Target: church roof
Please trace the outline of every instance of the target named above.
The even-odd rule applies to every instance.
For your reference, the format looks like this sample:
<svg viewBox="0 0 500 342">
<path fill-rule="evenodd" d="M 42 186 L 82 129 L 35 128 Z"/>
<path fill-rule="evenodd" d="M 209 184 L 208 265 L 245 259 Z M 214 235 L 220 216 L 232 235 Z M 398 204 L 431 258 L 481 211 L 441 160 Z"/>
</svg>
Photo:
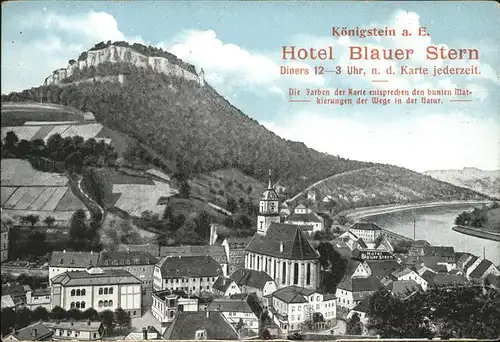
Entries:
<svg viewBox="0 0 500 342">
<path fill-rule="evenodd" d="M 246 249 L 247 251 L 279 258 L 295 260 L 309 260 L 318 259 L 319 257 L 300 227 L 296 225 L 276 223 L 272 222 L 264 235 L 256 233 L 250 242 Z"/>
<path fill-rule="evenodd" d="M 278 200 L 279 198 L 276 192 L 273 188 L 269 188 L 264 191 L 260 198 L 262 200 Z"/>
</svg>

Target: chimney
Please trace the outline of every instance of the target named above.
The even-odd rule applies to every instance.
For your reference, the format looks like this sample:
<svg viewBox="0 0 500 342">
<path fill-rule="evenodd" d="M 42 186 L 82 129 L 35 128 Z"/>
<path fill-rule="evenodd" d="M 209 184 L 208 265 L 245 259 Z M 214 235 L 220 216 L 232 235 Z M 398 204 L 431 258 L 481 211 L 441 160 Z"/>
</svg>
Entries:
<svg viewBox="0 0 500 342">
<path fill-rule="evenodd" d="M 144 327 L 142 328 L 143 336 L 143 340 L 147 340 L 148 338 L 148 332 L 146 328 Z"/>
<path fill-rule="evenodd" d="M 34 337 L 37 337 L 37 329 L 32 329 L 32 333 L 30 334 Z"/>
<path fill-rule="evenodd" d="M 206 318 L 210 318 L 210 311 L 207 310 L 206 313 Z"/>
<path fill-rule="evenodd" d="M 284 252 L 283 251 L 283 242 L 280 242 L 280 253 Z"/>
</svg>

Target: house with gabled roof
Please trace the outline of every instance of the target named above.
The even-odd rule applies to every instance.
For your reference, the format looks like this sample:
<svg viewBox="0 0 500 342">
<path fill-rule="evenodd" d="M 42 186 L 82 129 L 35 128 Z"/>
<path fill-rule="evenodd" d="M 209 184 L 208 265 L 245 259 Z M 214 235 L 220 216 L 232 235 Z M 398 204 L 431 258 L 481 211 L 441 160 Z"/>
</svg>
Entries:
<svg viewBox="0 0 500 342">
<path fill-rule="evenodd" d="M 374 243 L 381 234 L 383 230 L 376 223 L 372 222 L 364 222 L 360 221 L 355 223 L 349 227 L 349 231 L 356 235 L 358 237 L 362 239 L 366 244 L 370 244 Z"/>
<path fill-rule="evenodd" d="M 37 322 L 20 329 L 16 330 L 9 334 L 4 337 L 1 341 L 47 341 L 52 340 L 53 332 L 43 324 L 41 322 Z"/>
<path fill-rule="evenodd" d="M 217 295 L 226 298 L 228 298 L 235 294 L 239 294 L 242 293 L 240 288 L 236 282 L 234 281 L 229 277 L 227 277 L 219 276 L 213 285 L 213 292 Z"/>
<path fill-rule="evenodd" d="M 249 293 L 256 293 L 257 297 L 261 298 L 270 294 L 277 290 L 277 286 L 275 281 L 270 275 L 263 271 L 259 271 L 248 269 L 239 269 L 230 275 L 231 280 L 238 286 L 242 293 L 248 294 Z"/>
<path fill-rule="evenodd" d="M 285 219 L 284 223 L 288 224 L 292 224 L 300 226 L 306 231 L 310 234 L 314 234 L 315 232 L 324 230 L 324 219 L 319 215 L 313 211 L 304 204 L 299 204 L 294 210 L 294 212 Z M 305 228 L 309 226 L 311 228 Z"/>
<path fill-rule="evenodd" d="M 346 277 L 338 284 L 336 293 L 337 301 L 337 305 L 341 308 L 347 311 L 353 308 L 364 298 L 372 294 L 384 286 L 383 285 L 380 280 L 373 276 L 371 276 L 364 278 L 352 278 Z"/>
<path fill-rule="evenodd" d="M 280 329 L 285 333 L 301 330 L 304 323 L 310 321 L 322 330 L 336 325 L 336 300 L 335 295 L 331 294 L 323 293 L 317 290 L 295 286 L 289 286 L 278 290 L 272 294 L 270 300 L 271 308 L 270 312 L 273 319 Z M 322 317 L 324 322 L 320 322 L 317 318 L 315 323 L 315 317 Z"/>
<path fill-rule="evenodd" d="M 220 311 L 199 311 L 197 312 L 179 312 L 172 323 L 167 329 L 163 335 L 163 339 L 168 340 L 239 340 L 240 336 L 235 329 L 235 328 L 225 317 Z"/>
<path fill-rule="evenodd" d="M 257 335 L 259 328 L 259 318 L 250 306 L 245 298 L 241 299 L 215 299 L 207 306 L 207 311 L 220 311 L 225 317 L 240 333 L 244 332 L 246 336 L 249 332 Z"/>
<path fill-rule="evenodd" d="M 416 282 L 425 292 L 427 289 L 428 285 L 427 281 L 423 278 L 415 271 L 407 267 L 401 267 L 401 268 L 392 272 L 389 277 L 395 280 L 400 281 L 412 281 Z"/>
<path fill-rule="evenodd" d="M 223 275 L 223 271 L 220 265 L 210 256 L 179 256 L 175 257 L 163 257 L 155 266 L 153 276 L 153 287 L 154 291 L 158 291 L 167 289 L 172 290 L 183 290 L 190 294 L 200 294 L 205 291 L 212 293 L 213 285 L 218 277 Z"/>
<path fill-rule="evenodd" d="M 221 267 L 223 271 L 224 275 L 228 275 L 228 256 L 224 247 L 220 245 L 194 246 L 160 246 L 160 257 L 167 257 L 190 256 L 211 256 Z"/>
<path fill-rule="evenodd" d="M 475 267 L 470 267 L 467 272 L 467 275 L 469 279 L 478 280 L 483 279 L 490 274 L 496 275 L 500 275 L 500 272 L 496 266 L 490 261 L 486 259 L 482 259 Z"/>
</svg>

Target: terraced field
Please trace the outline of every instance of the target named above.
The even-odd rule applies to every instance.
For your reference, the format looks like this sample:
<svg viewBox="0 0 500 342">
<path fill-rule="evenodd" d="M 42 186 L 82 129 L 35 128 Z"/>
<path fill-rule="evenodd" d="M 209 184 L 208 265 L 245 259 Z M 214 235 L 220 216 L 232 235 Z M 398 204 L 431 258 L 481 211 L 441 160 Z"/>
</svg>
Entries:
<svg viewBox="0 0 500 342">
<path fill-rule="evenodd" d="M 68 186 L 68 179 L 64 176 L 58 174 L 38 171 L 33 169 L 28 161 L 15 159 L 1 159 L 1 197 L 2 217 L 8 217 L 13 219 L 31 214 L 38 215 L 42 221 L 45 217 L 52 216 L 58 221 L 65 221 L 69 220 L 74 212 L 79 209 L 88 210 L 85 206 L 71 191 Z"/>
</svg>

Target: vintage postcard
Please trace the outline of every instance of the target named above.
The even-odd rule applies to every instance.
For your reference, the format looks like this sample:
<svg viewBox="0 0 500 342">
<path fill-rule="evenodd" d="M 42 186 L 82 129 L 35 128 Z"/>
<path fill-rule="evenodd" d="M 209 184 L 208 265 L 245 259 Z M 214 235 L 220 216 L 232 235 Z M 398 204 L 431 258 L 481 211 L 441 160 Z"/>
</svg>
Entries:
<svg viewBox="0 0 500 342">
<path fill-rule="evenodd" d="M 15 1 L 2 3 L 1 146 L 1 341 L 83 340 L 222 340 L 465 339 L 494 340 L 500 337 L 500 5 L 496 1 Z"/>
</svg>

